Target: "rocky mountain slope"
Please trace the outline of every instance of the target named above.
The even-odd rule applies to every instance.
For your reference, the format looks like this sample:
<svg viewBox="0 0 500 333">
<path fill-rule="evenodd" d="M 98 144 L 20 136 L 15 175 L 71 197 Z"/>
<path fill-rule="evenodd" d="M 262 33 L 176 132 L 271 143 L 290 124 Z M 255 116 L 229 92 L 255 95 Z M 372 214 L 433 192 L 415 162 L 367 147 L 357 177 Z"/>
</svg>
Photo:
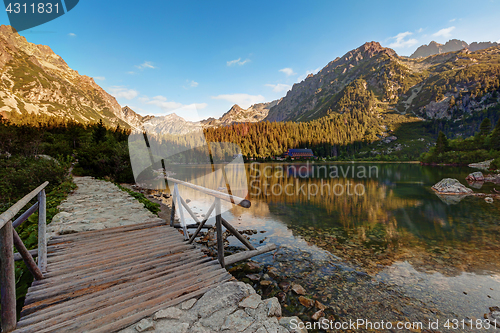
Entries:
<svg viewBox="0 0 500 333">
<path fill-rule="evenodd" d="M 174 113 L 164 116 L 155 117 L 151 117 L 143 122 L 141 128 L 144 128 L 147 132 L 152 133 L 159 135 L 169 134 L 176 135 L 182 135 L 191 132 L 203 129 L 203 124 L 200 122 L 194 122 L 188 121 L 179 116 Z"/>
<path fill-rule="evenodd" d="M 307 121 L 345 112 L 351 107 L 346 101 L 354 101 L 352 85 L 354 81 L 363 80 L 363 85 L 356 84 L 355 91 L 362 87 L 374 95 L 367 99 L 370 105 L 366 106 L 373 116 L 385 118 L 388 114 L 429 119 L 460 117 L 462 114 L 484 109 L 499 102 L 498 94 L 500 67 L 500 47 L 496 46 L 473 52 L 467 50 L 438 54 L 424 58 L 414 59 L 398 56 L 394 50 L 382 47 L 378 42 L 369 42 L 332 61 L 315 75 L 310 75 L 300 83 L 295 84 L 279 104 L 271 108 L 266 120 L 273 121 Z M 479 47 L 477 43 L 473 47 Z"/>
<path fill-rule="evenodd" d="M 226 126 L 234 123 L 253 122 L 257 122 L 262 120 L 266 118 L 268 114 L 270 109 L 280 103 L 281 99 L 270 102 L 254 104 L 247 109 L 242 109 L 239 105 L 235 104 L 229 111 L 225 113 L 218 119 L 210 118 L 201 122 L 206 126 Z"/>
<path fill-rule="evenodd" d="M 126 115 L 114 97 L 109 94 L 96 84 L 92 78 L 81 74 L 71 69 L 63 59 L 52 51 L 50 47 L 42 45 L 37 45 L 27 42 L 26 38 L 12 31 L 11 27 L 3 25 L 0 29 L 0 114 L 7 118 L 21 119 L 33 115 L 43 115 L 61 118 L 71 119 L 78 122 L 96 122 L 102 119 L 107 125 L 114 126 L 118 125 L 129 127 L 128 119 L 137 118 L 137 115 L 130 114 Z"/>
<path fill-rule="evenodd" d="M 444 44 L 440 44 L 432 40 L 428 45 L 423 45 L 417 48 L 417 49 L 409 58 L 416 58 L 427 57 L 433 55 L 450 52 L 461 51 L 459 50 L 467 49 L 472 52 L 484 49 L 495 46 L 499 46 L 499 44 L 495 42 L 474 42 L 469 45 L 469 44 L 462 40 L 452 39 Z"/>
</svg>

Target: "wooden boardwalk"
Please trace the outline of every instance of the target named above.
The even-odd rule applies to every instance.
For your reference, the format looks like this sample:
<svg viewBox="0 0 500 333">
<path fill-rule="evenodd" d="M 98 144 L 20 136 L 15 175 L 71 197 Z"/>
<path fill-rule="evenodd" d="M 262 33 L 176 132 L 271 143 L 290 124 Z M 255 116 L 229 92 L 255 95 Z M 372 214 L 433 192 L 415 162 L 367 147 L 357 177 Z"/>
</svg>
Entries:
<svg viewBox="0 0 500 333">
<path fill-rule="evenodd" d="M 23 310 L 15 332 L 113 332 L 127 327 L 163 308 L 177 304 L 200 295 L 233 277 L 214 260 L 185 242 L 178 231 L 162 222 L 151 222 L 140 224 L 72 234 L 55 237 L 48 242 L 47 272 L 42 280 L 34 281 L 28 292 Z"/>
</svg>

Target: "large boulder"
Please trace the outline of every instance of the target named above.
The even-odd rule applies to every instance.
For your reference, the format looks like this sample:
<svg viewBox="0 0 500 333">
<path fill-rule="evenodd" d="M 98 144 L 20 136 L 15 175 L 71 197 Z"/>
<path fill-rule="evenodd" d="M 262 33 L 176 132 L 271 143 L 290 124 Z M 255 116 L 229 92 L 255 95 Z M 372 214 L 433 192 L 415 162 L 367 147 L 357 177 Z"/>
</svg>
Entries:
<svg viewBox="0 0 500 333">
<path fill-rule="evenodd" d="M 472 168 L 475 168 L 487 171 L 488 170 L 489 170 L 491 162 L 494 160 L 492 159 L 490 160 L 484 161 L 482 162 L 469 164 L 468 166 Z"/>
<path fill-rule="evenodd" d="M 461 194 L 472 194 L 473 192 L 471 189 L 466 187 L 462 184 L 456 179 L 449 178 L 445 178 L 433 186 L 432 185 L 432 189 L 440 194 L 460 195 Z"/>
</svg>

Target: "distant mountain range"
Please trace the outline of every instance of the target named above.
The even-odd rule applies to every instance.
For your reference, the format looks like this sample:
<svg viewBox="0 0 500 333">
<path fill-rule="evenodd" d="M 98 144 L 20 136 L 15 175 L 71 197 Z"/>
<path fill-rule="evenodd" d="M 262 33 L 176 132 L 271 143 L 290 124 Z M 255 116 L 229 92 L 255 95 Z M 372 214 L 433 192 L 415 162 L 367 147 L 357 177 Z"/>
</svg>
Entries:
<svg viewBox="0 0 500 333">
<path fill-rule="evenodd" d="M 443 53 L 459 51 L 467 48 L 470 52 L 474 52 L 480 50 L 495 46 L 499 46 L 499 44 L 495 42 L 474 42 L 469 45 L 469 44 L 462 40 L 452 39 L 444 44 L 440 44 L 432 40 L 428 45 L 423 45 L 417 48 L 417 49 L 409 58 L 420 58 Z"/>
<path fill-rule="evenodd" d="M 483 109 L 499 102 L 498 91 L 500 68 L 500 46 L 495 42 L 469 43 L 458 40 L 451 40 L 444 44 L 432 43 L 421 46 L 409 57 L 398 56 L 394 50 L 382 47 L 378 42 L 369 42 L 332 61 L 317 73 L 308 75 L 302 82 L 294 84 L 283 98 L 267 103 L 256 104 L 246 109 L 235 105 L 218 119 L 211 118 L 197 122 L 188 121 L 175 114 L 160 117 L 140 115 L 127 106 L 122 108 L 115 99 L 90 78 L 73 70 L 47 46 L 31 44 L 23 37 L 13 33 L 9 26 L 0 26 L 0 114 L 17 122 L 34 114 L 62 118 L 84 123 L 93 123 L 102 119 L 109 127 L 118 125 L 130 128 L 144 128 L 155 133 L 182 134 L 207 127 L 226 126 L 236 123 L 266 121 L 307 121 L 342 113 L 352 108 L 356 96 L 352 95 L 353 90 L 363 89 L 371 94 L 369 98 L 371 116 L 386 119 L 388 114 L 423 119 L 448 118 L 459 118 L 462 114 Z"/>
</svg>

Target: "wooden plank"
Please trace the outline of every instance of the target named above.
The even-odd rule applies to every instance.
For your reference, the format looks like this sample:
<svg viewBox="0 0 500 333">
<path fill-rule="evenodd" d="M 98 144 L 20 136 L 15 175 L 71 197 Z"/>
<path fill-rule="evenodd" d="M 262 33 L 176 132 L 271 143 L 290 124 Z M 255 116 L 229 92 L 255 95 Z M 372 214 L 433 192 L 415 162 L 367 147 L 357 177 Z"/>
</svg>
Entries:
<svg viewBox="0 0 500 333">
<path fill-rule="evenodd" d="M 139 249 L 133 247 L 129 247 L 122 251 L 110 254 L 106 253 L 100 255 L 85 257 L 79 257 L 75 258 L 69 263 L 65 261 L 51 263 L 50 273 L 56 271 L 60 272 L 64 271 L 65 268 L 78 266 L 81 268 L 93 263 L 98 263 L 102 264 L 107 263 L 118 262 L 124 258 L 137 257 L 141 254 L 144 254 L 150 251 L 157 253 L 161 251 L 165 254 L 192 248 L 193 245 L 184 243 L 162 244 L 159 242 L 140 246 Z"/>
<path fill-rule="evenodd" d="M 44 278 L 42 273 L 33 259 L 32 255 L 29 252 L 24 245 L 21 239 L 15 229 L 12 229 L 13 233 L 13 241 L 14 245 L 18 251 L 27 267 L 36 280 L 40 280 Z"/>
<path fill-rule="evenodd" d="M 195 262 L 188 265 L 178 267 L 167 272 L 161 272 L 155 276 L 146 276 L 141 279 L 134 279 L 125 283 L 110 285 L 106 284 L 103 288 L 89 289 L 81 289 L 76 292 L 66 294 L 59 297 L 52 297 L 30 305 L 23 309 L 23 320 L 19 323 L 19 327 L 32 323 L 38 322 L 49 319 L 59 320 L 66 315 L 77 316 L 87 313 L 90 310 L 109 306 L 113 306 L 117 303 L 131 299 L 135 295 L 141 295 L 149 291 L 171 285 L 176 281 L 188 278 L 194 272 L 202 270 L 207 273 L 219 269 L 218 265 L 214 266 L 213 261 Z M 33 313 L 30 318 L 24 319 L 24 315 Z M 62 307 L 57 305 L 61 304 L 62 299 Z"/>
<path fill-rule="evenodd" d="M 116 233 L 113 235 L 108 235 L 102 238 L 97 235 L 93 238 L 89 239 L 85 238 L 80 239 L 76 238 L 72 240 L 68 240 L 64 242 L 59 243 L 49 246 L 52 246 L 54 250 L 53 252 L 58 251 L 59 253 L 65 250 L 70 250 L 77 245 L 80 248 L 86 248 L 93 247 L 102 246 L 110 241 L 126 241 L 131 239 L 143 237 L 143 236 L 150 237 L 157 235 L 161 233 L 166 237 L 175 237 L 180 240 L 179 233 L 175 231 L 171 230 L 166 230 L 166 228 L 161 229 L 161 225 L 153 228 L 147 229 L 137 230 L 133 233 L 128 232 L 122 233 Z"/>
<path fill-rule="evenodd" d="M 100 237 L 104 237 L 113 234 L 117 232 L 124 233 L 129 232 L 133 232 L 136 230 L 151 228 L 151 227 L 165 225 L 165 223 L 162 219 L 162 221 L 157 221 L 147 222 L 109 228 L 98 230 L 86 231 L 64 235 L 54 236 L 49 240 L 48 244 L 54 243 L 70 241 L 76 239 L 94 238 L 97 234 Z"/>
<path fill-rule="evenodd" d="M 168 245 L 181 244 L 187 244 L 176 235 L 171 235 L 167 236 L 160 232 L 156 232 L 153 236 L 161 236 L 157 238 L 151 239 L 154 234 L 141 236 L 137 238 L 131 237 L 125 238 L 121 238 L 117 240 L 109 241 L 104 244 L 100 244 L 100 242 L 92 243 L 92 246 L 88 246 L 88 244 L 84 243 L 83 244 L 75 243 L 70 247 L 63 248 L 56 250 L 50 258 L 50 263 L 53 264 L 66 260 L 70 257 L 75 258 L 76 253 L 80 257 L 98 253 L 103 254 L 109 252 L 120 252 L 122 248 L 130 248 L 138 245 L 159 243 L 162 241 Z"/>
<path fill-rule="evenodd" d="M 33 205 L 20 216 L 13 222 L 13 228 L 17 228 L 19 226 L 24 222 L 38 209 L 39 203 L 37 202 Z"/>
<path fill-rule="evenodd" d="M 53 286 L 54 285 L 61 285 L 67 281 L 73 281 L 74 283 L 76 277 L 80 277 L 77 283 L 82 283 L 86 281 L 87 278 L 93 280 L 94 276 L 103 278 L 101 275 L 113 275 L 117 278 L 127 277 L 127 274 L 132 268 L 140 272 L 145 271 L 150 272 L 154 272 L 158 269 L 165 270 L 177 266 L 181 263 L 190 262 L 198 258 L 202 258 L 205 259 L 207 257 L 200 256 L 200 253 L 194 252 L 187 252 L 158 258 L 156 259 L 147 258 L 139 260 L 133 261 L 127 265 L 120 265 L 118 268 L 104 267 L 97 271 L 87 271 L 69 272 L 66 274 L 44 279 L 44 280 L 37 283 L 28 290 L 32 292 Z M 95 272 L 95 275 L 87 275 L 91 272 Z"/>
<path fill-rule="evenodd" d="M 0 230 L 0 284 L 1 326 L 2 332 L 11 332 L 16 326 L 16 300 L 15 277 L 15 271 L 13 253 L 13 227 L 9 220 Z"/>
<path fill-rule="evenodd" d="M 225 258 L 226 264 L 229 265 L 236 263 L 236 262 L 248 259 L 257 255 L 259 255 L 276 249 L 276 245 L 274 244 L 267 244 L 267 245 L 259 247 L 255 250 L 244 251 L 242 252 L 231 255 Z"/>
<path fill-rule="evenodd" d="M 32 304 L 23 308 L 21 323 L 29 321 L 30 324 L 34 318 L 40 318 L 45 315 L 48 317 L 58 315 L 67 311 L 73 306 L 79 306 L 84 302 L 90 299 L 97 301 L 112 301 L 117 297 L 123 295 L 127 295 L 135 290 L 136 286 L 140 286 L 144 283 L 148 284 L 155 279 L 163 276 L 170 277 L 169 272 L 180 273 L 179 267 L 182 269 L 191 269 L 194 267 L 213 266 L 216 262 L 210 258 L 204 257 L 191 262 L 180 262 L 173 266 L 168 266 L 169 269 L 165 271 L 161 268 L 146 272 L 139 273 L 133 277 L 137 278 L 129 282 L 112 286 L 106 289 L 98 290 L 90 294 L 82 295 L 69 295 L 65 301 L 61 302 L 59 298 L 55 297 L 48 299 L 41 304 Z"/>
<path fill-rule="evenodd" d="M 228 273 L 218 270 L 207 274 L 207 279 L 200 279 L 200 282 L 194 282 L 200 277 L 196 276 L 188 279 L 184 276 L 177 278 L 182 281 L 177 281 L 166 288 L 161 289 L 155 288 L 151 291 L 145 294 L 139 295 L 130 295 L 126 301 L 116 303 L 111 307 L 105 308 L 99 307 L 92 309 L 87 313 L 78 317 L 76 322 L 70 313 L 64 318 L 51 319 L 43 322 L 39 322 L 35 325 L 31 325 L 20 329 L 19 332 L 35 332 L 39 333 L 56 331 L 73 332 L 79 332 L 97 328 L 131 313 L 138 308 L 142 309 L 153 306 L 165 301 L 178 297 L 187 292 L 196 290 L 205 285 L 213 283 L 219 278 L 223 276 L 227 277 Z"/>
<path fill-rule="evenodd" d="M 47 262 L 47 250 L 46 227 L 46 198 L 45 191 L 43 188 L 38 194 L 39 209 L 38 220 L 38 266 L 41 272 L 46 272 Z"/>
<path fill-rule="evenodd" d="M 0 215 L 0 228 L 4 228 L 3 227 L 8 221 L 12 220 L 17 213 L 30 201 L 41 191 L 50 183 L 48 182 L 44 182 L 44 183 L 31 192 L 25 196 L 15 204 L 8 209 L 8 210 L 1 214 Z"/>
</svg>

